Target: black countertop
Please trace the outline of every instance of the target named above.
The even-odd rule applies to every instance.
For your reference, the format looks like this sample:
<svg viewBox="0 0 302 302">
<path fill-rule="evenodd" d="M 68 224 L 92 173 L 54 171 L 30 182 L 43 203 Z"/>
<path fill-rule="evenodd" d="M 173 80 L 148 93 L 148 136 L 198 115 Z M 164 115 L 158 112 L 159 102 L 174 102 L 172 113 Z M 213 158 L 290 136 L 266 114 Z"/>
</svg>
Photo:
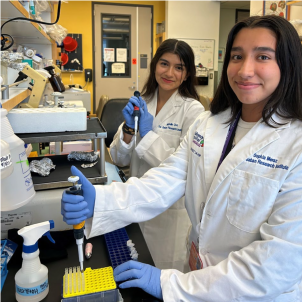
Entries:
<svg viewBox="0 0 302 302">
<path fill-rule="evenodd" d="M 46 263 L 48 269 L 49 293 L 42 301 L 49 302 L 57 302 L 61 301 L 62 280 L 65 272 L 65 268 L 71 267 L 79 265 L 78 258 L 78 253 L 75 241 L 74 244 L 70 244 L 67 248 L 68 257 L 66 258 Z M 92 257 L 88 260 L 85 259 L 84 264 L 84 268 L 90 267 L 94 269 L 111 266 L 105 242 L 104 236 L 98 236 L 85 241 L 93 244 L 93 250 Z M 138 224 L 132 224 L 126 227 L 126 229 L 129 237 L 135 245 L 139 255 L 138 261 L 152 265 L 154 264 Z M 1 301 L 6 302 L 11 302 L 16 301 L 15 296 L 15 283 L 14 278 L 16 273 L 20 268 L 20 261 L 10 261 L 8 265 L 8 275 L 3 287 L 1 294 Z M 128 289 L 119 289 L 122 296 L 125 302 L 151 302 L 160 301 L 141 290 L 137 288 L 132 288 Z M 20 256 L 16 254 L 12 257 Z"/>
</svg>

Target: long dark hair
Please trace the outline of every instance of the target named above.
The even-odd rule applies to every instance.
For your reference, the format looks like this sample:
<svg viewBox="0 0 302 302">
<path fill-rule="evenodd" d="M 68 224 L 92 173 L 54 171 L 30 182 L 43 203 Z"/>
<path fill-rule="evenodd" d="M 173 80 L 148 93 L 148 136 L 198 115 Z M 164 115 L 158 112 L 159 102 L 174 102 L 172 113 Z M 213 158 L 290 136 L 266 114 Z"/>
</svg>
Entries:
<svg viewBox="0 0 302 302">
<path fill-rule="evenodd" d="M 242 105 L 233 91 L 229 84 L 227 74 L 227 70 L 230 59 L 230 55 L 233 42 L 238 32 L 244 28 L 266 28 L 274 32 L 277 40 L 276 53 L 276 57 L 277 63 L 280 69 L 281 76 L 280 81 L 276 89 L 269 98 L 262 112 L 263 121 L 269 126 L 274 127 L 279 124 L 272 119 L 272 115 L 275 113 L 280 117 L 285 119 L 290 118 L 302 120 L 302 48 L 299 37 L 297 32 L 290 22 L 281 17 L 272 15 L 265 16 L 253 16 L 235 24 L 229 34 L 226 47 L 225 59 L 223 65 L 221 80 L 210 107 L 211 113 L 216 114 L 225 110 L 229 107 L 231 108 L 232 116 L 228 122 L 232 122 L 235 118 Z"/>
<path fill-rule="evenodd" d="M 186 42 L 175 39 L 168 39 L 163 41 L 157 50 L 150 64 L 150 73 L 147 81 L 144 86 L 142 90 L 142 96 L 148 99 L 152 98 L 158 86 L 155 76 L 155 72 L 156 66 L 160 58 L 166 53 L 170 53 L 178 55 L 180 59 L 184 63 L 188 76 L 186 80 L 182 82 L 182 83 L 178 89 L 179 94 L 184 97 L 193 98 L 199 100 L 199 97 L 195 88 L 196 82 L 196 76 L 195 59 L 194 54 L 192 49 Z"/>
</svg>

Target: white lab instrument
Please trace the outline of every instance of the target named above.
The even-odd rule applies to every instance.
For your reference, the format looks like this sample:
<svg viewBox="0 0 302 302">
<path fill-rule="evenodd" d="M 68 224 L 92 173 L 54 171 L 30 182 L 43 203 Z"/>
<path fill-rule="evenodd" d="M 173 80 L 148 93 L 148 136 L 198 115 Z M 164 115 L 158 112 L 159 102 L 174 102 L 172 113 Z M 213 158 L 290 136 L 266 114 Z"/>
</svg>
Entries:
<svg viewBox="0 0 302 302">
<path fill-rule="evenodd" d="M 83 131 L 87 130 L 87 113 L 85 108 L 81 107 L 68 108 L 52 107 L 44 107 L 40 108 L 23 108 L 13 109 L 8 113 L 8 118 L 15 133 L 39 133 L 54 132 L 77 131 Z"/>
<path fill-rule="evenodd" d="M 18 231 L 18 234 L 24 239 L 22 256 L 23 260 L 21 269 L 15 274 L 16 292 L 16 300 L 19 302 L 37 302 L 43 300 L 47 295 L 49 291 L 48 276 L 48 270 L 46 266 L 42 265 L 39 258 L 38 239 L 45 235 L 51 242 L 55 243 L 50 234 L 49 231 L 54 228 L 54 222 L 51 220 L 25 227 Z"/>
<path fill-rule="evenodd" d="M 83 90 L 83 89 L 72 88 L 70 89 L 66 89 L 62 94 L 64 97 L 65 104 L 68 101 L 82 101 L 84 106 L 86 110 L 87 111 L 91 112 L 91 93 L 88 91 Z"/>
<path fill-rule="evenodd" d="M 29 167 L 25 149 L 24 143 L 20 138 L 15 135 L 13 130 L 6 116 L 8 110 L 1 108 L 1 139 L 5 141 L 9 146 L 12 162 L 14 166 L 14 170 L 11 175 L 1 180 L 1 211 L 8 211 L 16 209 L 24 205 L 30 201 L 34 196 L 35 192 Z"/>
</svg>

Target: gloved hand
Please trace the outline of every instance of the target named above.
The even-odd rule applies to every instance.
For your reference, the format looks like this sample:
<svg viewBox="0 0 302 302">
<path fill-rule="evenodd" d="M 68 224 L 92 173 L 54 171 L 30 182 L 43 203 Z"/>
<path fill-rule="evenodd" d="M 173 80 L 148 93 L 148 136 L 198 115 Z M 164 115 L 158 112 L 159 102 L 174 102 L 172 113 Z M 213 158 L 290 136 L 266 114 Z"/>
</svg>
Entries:
<svg viewBox="0 0 302 302">
<path fill-rule="evenodd" d="M 135 124 L 133 114 L 134 110 L 134 106 L 141 108 L 143 100 L 141 97 L 138 98 L 134 96 L 132 96 L 129 100 L 129 101 L 122 111 L 123 115 L 125 119 L 126 125 L 131 128 L 135 128 Z"/>
<path fill-rule="evenodd" d="M 124 281 L 130 279 L 132 279 L 123 283 L 119 285 L 120 288 L 124 288 L 137 287 L 142 289 L 146 292 L 159 299 L 163 299 L 162 295 L 162 291 L 160 281 L 161 270 L 157 268 L 150 265 L 141 263 L 136 261 L 131 260 L 118 266 L 114 270 L 114 277 L 116 282 Z"/>
<path fill-rule="evenodd" d="M 74 195 L 68 194 L 64 191 L 62 196 L 61 203 L 61 214 L 63 215 L 63 219 L 66 223 L 70 225 L 74 225 L 79 223 L 93 216 L 94 210 L 95 201 L 96 193 L 94 186 L 90 182 L 75 166 L 71 166 L 71 171 L 72 175 L 80 177 L 78 184 L 82 184 L 83 196 L 79 195 Z"/>
<path fill-rule="evenodd" d="M 146 101 L 142 100 L 142 106 L 140 109 L 140 113 L 139 128 L 140 136 L 143 137 L 150 131 L 152 130 L 153 122 L 154 117 L 148 112 Z"/>
</svg>

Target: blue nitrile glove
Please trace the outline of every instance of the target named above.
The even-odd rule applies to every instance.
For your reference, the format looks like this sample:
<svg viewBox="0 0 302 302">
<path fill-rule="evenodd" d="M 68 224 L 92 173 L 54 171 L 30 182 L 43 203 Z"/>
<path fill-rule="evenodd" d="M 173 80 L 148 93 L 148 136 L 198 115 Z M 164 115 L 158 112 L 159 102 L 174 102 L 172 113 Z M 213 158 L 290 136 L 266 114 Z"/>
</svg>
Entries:
<svg viewBox="0 0 302 302">
<path fill-rule="evenodd" d="M 150 265 L 135 261 L 131 260 L 118 266 L 114 270 L 114 277 L 116 282 L 124 281 L 129 280 L 119 285 L 120 288 L 125 289 L 123 288 L 137 287 L 142 289 L 146 292 L 159 299 L 163 299 L 162 295 L 162 291 L 160 283 L 161 270 L 157 268 Z"/>
<path fill-rule="evenodd" d="M 62 196 L 61 205 L 61 213 L 63 216 L 63 220 L 69 225 L 75 225 L 93 216 L 94 210 L 95 201 L 96 193 L 94 186 L 90 182 L 75 166 L 71 166 L 71 174 L 79 177 L 79 184 L 82 184 L 83 196 L 77 195 L 68 194 L 64 191 Z"/>
<path fill-rule="evenodd" d="M 141 108 L 142 106 L 143 99 L 140 97 L 138 98 L 134 96 L 132 96 L 129 100 L 129 101 L 122 111 L 123 115 L 125 119 L 126 125 L 131 128 L 135 128 L 135 124 L 133 114 L 134 110 L 134 106 Z"/>
<path fill-rule="evenodd" d="M 154 117 L 148 112 L 146 101 L 142 100 L 142 106 L 140 109 L 140 113 L 139 128 L 140 136 L 143 137 L 150 131 L 152 130 L 153 122 Z"/>
</svg>

